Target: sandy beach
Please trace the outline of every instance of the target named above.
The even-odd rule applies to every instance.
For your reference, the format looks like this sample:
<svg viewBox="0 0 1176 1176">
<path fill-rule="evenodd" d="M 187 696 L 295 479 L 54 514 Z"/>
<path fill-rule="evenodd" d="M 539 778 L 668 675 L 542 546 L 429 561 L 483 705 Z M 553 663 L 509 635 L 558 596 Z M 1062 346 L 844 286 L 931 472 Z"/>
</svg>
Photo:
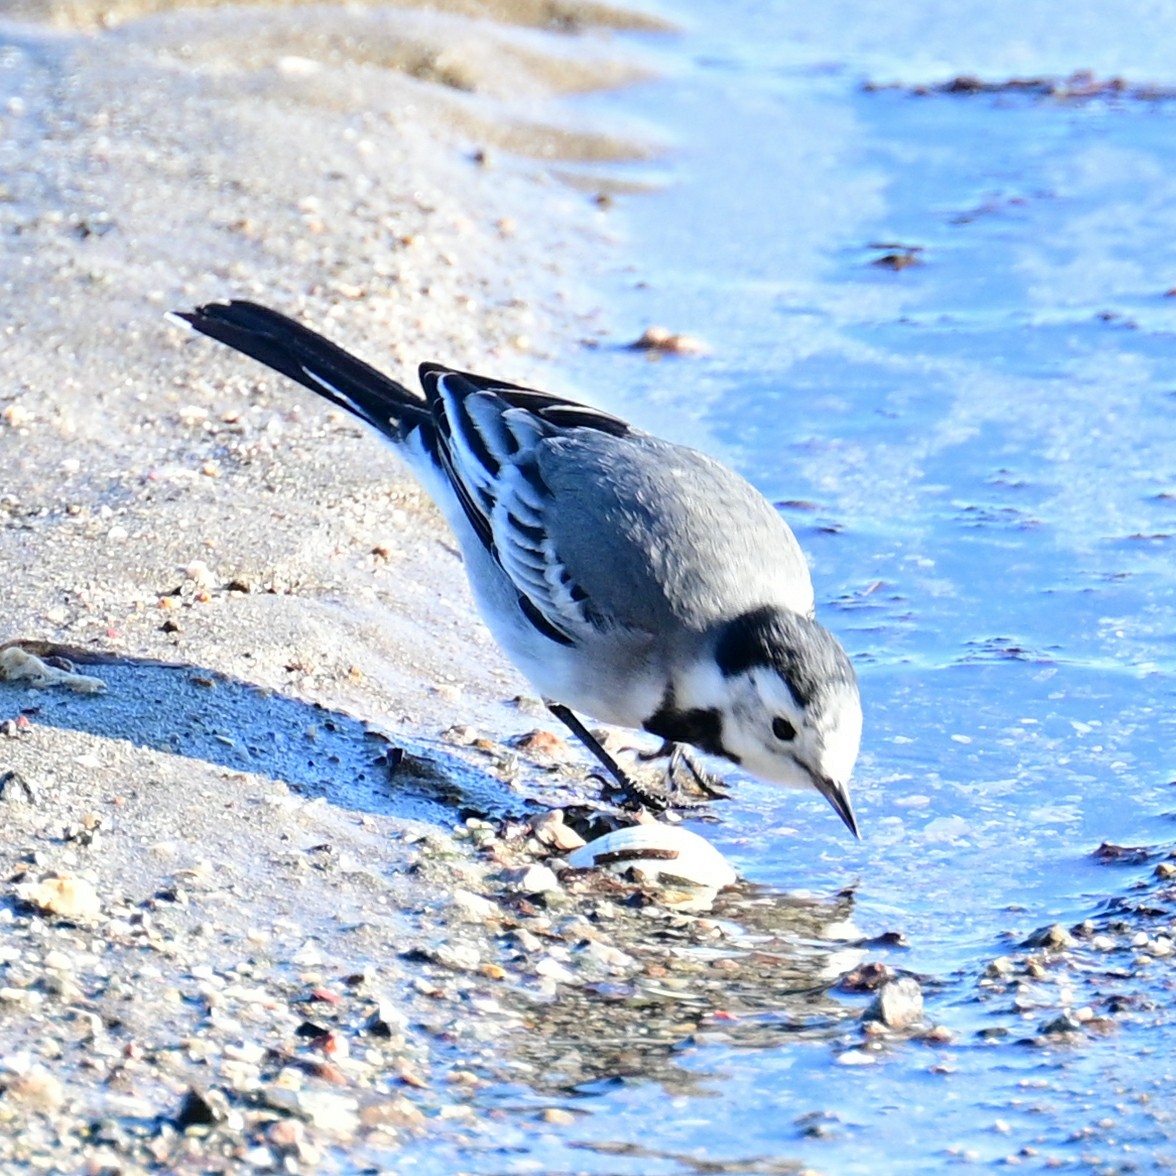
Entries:
<svg viewBox="0 0 1176 1176">
<path fill-rule="evenodd" d="M 614 246 L 608 216 L 587 193 L 550 177 L 559 162 L 633 157 L 647 148 L 570 120 L 560 94 L 635 80 L 643 67 L 618 47 L 612 28 L 655 23 L 600 6 L 512 4 L 285 8 L 13 2 L 0 9 L 4 384 L 0 391 L 0 642 L 75 678 L 0 683 L 0 778 L 3 782 L 0 1026 L 0 1166 L 65 1171 L 208 1170 L 209 1166 L 328 1170 L 387 1163 L 405 1138 L 477 1130 L 467 1091 L 515 1072 L 542 1083 L 525 1009 L 552 1001 L 581 968 L 602 979 L 644 967 L 530 862 L 550 853 L 523 819 L 548 779 L 579 784 L 587 766 L 561 739 L 507 746 L 536 727 L 539 709 L 479 624 L 445 526 L 393 457 L 348 420 L 257 367 L 165 320 L 165 311 L 229 296 L 257 298 L 305 319 L 406 381 L 425 358 L 553 385 L 557 352 L 607 328 L 579 277 L 587 258 Z M 514 813 L 514 858 L 500 822 Z"/>
</svg>

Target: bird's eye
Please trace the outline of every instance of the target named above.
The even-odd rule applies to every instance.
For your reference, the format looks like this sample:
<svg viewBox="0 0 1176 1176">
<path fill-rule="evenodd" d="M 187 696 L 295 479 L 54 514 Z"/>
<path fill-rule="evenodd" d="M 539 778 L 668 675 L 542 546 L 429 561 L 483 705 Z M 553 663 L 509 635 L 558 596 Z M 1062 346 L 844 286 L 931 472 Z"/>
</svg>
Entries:
<svg viewBox="0 0 1176 1176">
<path fill-rule="evenodd" d="M 774 717 L 772 724 L 773 735 L 781 742 L 791 742 L 797 735 L 796 729 L 792 723 L 787 719 L 782 717 Z"/>
</svg>

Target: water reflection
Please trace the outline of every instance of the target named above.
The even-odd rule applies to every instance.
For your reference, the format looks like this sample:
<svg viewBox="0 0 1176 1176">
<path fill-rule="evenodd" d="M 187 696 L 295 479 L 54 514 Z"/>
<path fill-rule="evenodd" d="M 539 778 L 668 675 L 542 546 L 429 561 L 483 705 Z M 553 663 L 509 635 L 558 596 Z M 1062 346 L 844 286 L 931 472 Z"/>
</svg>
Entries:
<svg viewBox="0 0 1176 1176">
<path fill-rule="evenodd" d="M 607 927 L 607 942 L 639 962 L 639 969 L 560 990 L 558 998 L 537 1005 L 532 996 L 511 1005 L 523 1015 L 519 1034 L 512 1034 L 510 1069 L 517 1073 L 520 1062 L 530 1087 L 538 1094 L 592 1096 L 616 1082 L 655 1082 L 668 1094 L 702 1094 L 709 1077 L 681 1061 L 682 1050 L 709 1044 L 746 1047 L 774 1046 L 784 1035 L 811 1040 L 828 1040 L 861 1012 L 861 1002 L 845 999 L 833 990 L 842 976 L 865 956 L 861 935 L 851 923 L 854 901 L 851 891 L 825 898 L 792 896 L 749 885 L 724 892 L 709 916 L 688 916 L 646 902 L 635 888 L 624 903 L 604 902 L 589 911 L 597 932 Z M 573 957 L 590 944 L 573 947 Z"/>
</svg>

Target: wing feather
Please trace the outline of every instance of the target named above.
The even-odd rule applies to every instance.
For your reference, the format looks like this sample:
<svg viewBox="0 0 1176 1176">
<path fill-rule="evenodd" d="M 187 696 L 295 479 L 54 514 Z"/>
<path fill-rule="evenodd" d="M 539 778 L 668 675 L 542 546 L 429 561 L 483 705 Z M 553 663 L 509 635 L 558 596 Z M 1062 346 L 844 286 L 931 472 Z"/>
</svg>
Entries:
<svg viewBox="0 0 1176 1176">
<path fill-rule="evenodd" d="M 552 437 L 572 428 L 597 429 L 615 436 L 629 433 L 629 425 L 609 414 L 543 393 L 431 365 L 422 365 L 422 380 L 433 407 L 440 461 L 474 530 L 518 591 L 523 613 L 540 632 L 561 643 L 570 645 L 591 622 L 590 599 L 559 555 L 545 521 L 553 496 L 539 469 L 537 453 Z"/>
</svg>

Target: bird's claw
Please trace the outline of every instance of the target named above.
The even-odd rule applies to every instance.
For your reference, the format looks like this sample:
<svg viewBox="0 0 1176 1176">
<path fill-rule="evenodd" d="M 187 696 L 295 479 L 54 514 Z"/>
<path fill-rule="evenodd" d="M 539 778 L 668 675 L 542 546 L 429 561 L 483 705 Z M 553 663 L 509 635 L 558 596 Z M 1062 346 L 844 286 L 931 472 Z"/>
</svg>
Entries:
<svg viewBox="0 0 1176 1176">
<path fill-rule="evenodd" d="M 624 808 L 633 809 L 645 808 L 658 812 L 674 809 L 689 809 L 701 807 L 713 799 L 724 799 L 729 795 L 721 778 L 704 767 L 685 746 L 666 742 L 654 752 L 637 752 L 637 759 L 644 762 L 665 758 L 667 762 L 662 773 L 644 772 L 637 776 L 621 771 L 619 777 L 608 780 L 607 797 Z"/>
</svg>

